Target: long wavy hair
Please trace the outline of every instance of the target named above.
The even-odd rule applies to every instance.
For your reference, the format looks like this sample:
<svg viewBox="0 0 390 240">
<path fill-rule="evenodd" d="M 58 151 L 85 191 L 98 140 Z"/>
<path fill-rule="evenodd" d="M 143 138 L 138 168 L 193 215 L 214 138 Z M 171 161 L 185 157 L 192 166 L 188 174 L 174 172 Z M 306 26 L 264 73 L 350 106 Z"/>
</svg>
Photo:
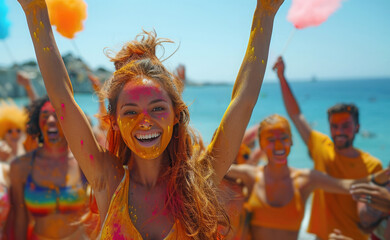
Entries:
<svg viewBox="0 0 390 240">
<path fill-rule="evenodd" d="M 113 128 L 112 124 L 116 117 L 118 97 L 125 84 L 137 78 L 142 77 L 155 80 L 165 89 L 173 103 L 174 114 L 178 121 L 173 128 L 173 135 L 165 151 L 169 157 L 169 165 L 164 167 L 160 177 L 167 181 L 167 193 L 165 201 L 165 206 L 180 223 L 187 236 L 192 239 L 219 239 L 218 226 L 229 226 L 229 221 L 223 207 L 217 199 L 217 187 L 213 180 L 214 174 L 211 158 L 206 154 L 200 136 L 189 125 L 190 116 L 188 108 L 182 99 L 182 81 L 167 70 L 156 55 L 156 48 L 171 40 L 157 38 L 156 33 L 143 31 L 133 41 L 126 43 L 115 56 L 109 56 L 114 63 L 116 70 L 112 78 L 105 82 L 101 92 L 102 96 L 108 99 L 108 110 L 107 115 L 103 117 L 111 126 L 107 134 L 108 150 L 122 160 L 124 164 L 132 165 L 128 161 L 131 157 L 132 153 L 123 140 L 120 131 Z"/>
</svg>

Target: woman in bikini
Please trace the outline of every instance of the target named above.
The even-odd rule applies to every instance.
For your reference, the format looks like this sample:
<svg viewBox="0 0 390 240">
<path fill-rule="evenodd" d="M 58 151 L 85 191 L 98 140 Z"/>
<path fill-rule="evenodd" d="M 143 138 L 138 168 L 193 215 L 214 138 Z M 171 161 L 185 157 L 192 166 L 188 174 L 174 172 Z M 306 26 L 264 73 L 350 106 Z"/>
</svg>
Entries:
<svg viewBox="0 0 390 240">
<path fill-rule="evenodd" d="M 116 69 L 111 79 L 107 81 L 103 92 L 108 100 L 108 113 L 105 118 L 109 124 L 107 150 L 99 145 L 84 114 L 75 101 L 70 80 L 53 37 L 45 0 L 19 0 L 26 15 L 37 58 L 47 91 L 70 147 L 94 191 L 101 219 L 100 239 L 218 239 L 218 225 L 227 223 L 227 217 L 217 197 L 215 190 L 236 156 L 248 122 L 258 97 L 265 71 L 274 17 L 283 0 L 258 0 L 248 47 L 234 87 L 230 104 L 223 117 L 214 139 L 205 151 L 200 151 L 198 140 L 189 127 L 189 111 L 182 99 L 180 91 L 180 81 L 164 67 L 155 54 L 156 48 L 168 40 L 157 39 L 155 33 L 145 33 L 125 45 L 112 59 Z"/>
<path fill-rule="evenodd" d="M 29 216 L 32 216 L 33 228 L 31 239 L 43 240 L 56 239 L 66 240 L 69 239 L 85 239 L 86 236 L 83 227 L 78 223 L 81 217 L 86 211 L 86 203 L 88 203 L 85 190 L 85 181 L 76 160 L 71 153 L 56 116 L 55 111 L 48 98 L 46 97 L 34 101 L 29 108 L 29 117 L 27 133 L 38 138 L 40 143 L 39 147 L 35 150 L 19 157 L 11 164 L 12 203 L 15 215 L 13 224 L 15 232 L 14 235 L 17 240 L 26 239 L 30 223 Z"/>
<path fill-rule="evenodd" d="M 320 188 L 327 192 L 345 194 L 349 194 L 349 190 L 352 184 L 360 182 L 366 182 L 370 181 L 370 177 L 357 180 L 350 180 L 336 179 L 316 170 L 306 169 L 296 169 L 288 166 L 288 157 L 292 144 L 292 140 L 290 126 L 287 119 L 276 114 L 266 118 L 260 123 L 258 132 L 260 145 L 261 149 L 266 153 L 269 162 L 264 166 L 236 165 L 232 165 L 227 175 L 228 176 L 235 179 L 240 178 L 249 189 L 250 194 L 249 199 L 245 206 L 251 213 L 251 219 L 249 222 L 251 239 L 255 240 L 260 239 L 275 239 L 296 240 L 298 235 L 304 214 L 305 206 L 307 199 L 313 190 Z M 382 171 L 378 174 L 384 175 L 388 173 L 388 169 Z"/>
</svg>

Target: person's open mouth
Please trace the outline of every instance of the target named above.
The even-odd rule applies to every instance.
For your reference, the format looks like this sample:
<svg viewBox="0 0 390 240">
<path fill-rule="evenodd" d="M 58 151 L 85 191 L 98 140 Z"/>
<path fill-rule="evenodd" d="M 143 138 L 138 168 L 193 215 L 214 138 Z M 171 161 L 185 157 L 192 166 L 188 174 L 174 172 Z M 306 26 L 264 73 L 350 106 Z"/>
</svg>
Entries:
<svg viewBox="0 0 390 240">
<path fill-rule="evenodd" d="M 158 142 L 161 136 L 161 133 L 159 132 L 154 132 L 152 133 L 137 133 L 136 132 L 135 137 L 140 144 L 141 145 L 147 147 L 148 147 L 152 146 Z"/>
</svg>

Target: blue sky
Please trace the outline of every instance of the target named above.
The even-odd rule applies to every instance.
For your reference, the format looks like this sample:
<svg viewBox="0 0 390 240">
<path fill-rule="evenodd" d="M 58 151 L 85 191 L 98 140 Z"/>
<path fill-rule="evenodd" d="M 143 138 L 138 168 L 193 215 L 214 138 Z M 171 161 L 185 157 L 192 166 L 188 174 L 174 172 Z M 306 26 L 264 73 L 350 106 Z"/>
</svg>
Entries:
<svg viewBox="0 0 390 240">
<path fill-rule="evenodd" d="M 173 39 L 175 44 L 166 45 L 166 56 L 170 55 L 180 44 L 178 51 L 164 63 L 172 70 L 179 62 L 187 66 L 187 77 L 194 82 L 234 82 L 246 48 L 251 23 L 256 0 L 196 0 L 191 1 L 168 0 L 164 1 L 152 0 L 135 1 L 127 0 L 86 0 L 88 7 L 88 17 L 83 31 L 77 34 L 73 41 L 56 34 L 55 35 L 61 53 L 72 52 L 76 54 L 74 43 L 79 47 L 82 58 L 93 68 L 103 66 L 112 70 L 112 65 L 103 53 L 105 47 L 118 51 L 123 43 L 134 38 L 142 29 L 149 30 L 156 29 L 158 36 Z M 342 7 L 320 26 L 296 31 L 284 55 L 287 64 L 286 75 L 291 81 L 310 80 L 314 75 L 319 80 L 331 79 L 390 78 L 390 0 L 347 0 L 342 3 Z M 8 18 L 11 22 L 10 34 L 6 41 L 15 60 L 19 62 L 35 58 L 32 43 L 28 33 L 26 21 L 21 8 L 16 0 L 5 0 L 9 8 Z M 290 0 L 286 1 L 276 16 L 270 51 L 270 59 L 266 75 L 266 81 L 275 81 L 275 75 L 271 69 L 272 63 L 281 52 L 294 28 L 286 18 L 291 4 Z M 5 66 L 13 62 L 0 40 L 0 65 Z"/>
</svg>

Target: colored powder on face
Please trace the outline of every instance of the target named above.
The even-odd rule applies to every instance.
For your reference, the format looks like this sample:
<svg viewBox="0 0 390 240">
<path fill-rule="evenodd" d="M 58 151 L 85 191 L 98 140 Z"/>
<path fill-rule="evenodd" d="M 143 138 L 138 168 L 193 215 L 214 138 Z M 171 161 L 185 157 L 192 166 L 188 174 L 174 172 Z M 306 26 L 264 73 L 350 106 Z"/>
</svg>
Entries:
<svg viewBox="0 0 390 240">
<path fill-rule="evenodd" d="M 62 116 L 59 118 L 62 120 L 64 120 L 64 117 Z"/>
<path fill-rule="evenodd" d="M 91 154 L 90 153 L 89 157 L 92 162 L 94 159 L 93 155 Z"/>
<path fill-rule="evenodd" d="M 80 142 L 80 143 L 82 147 L 84 143 L 82 139 Z"/>
<path fill-rule="evenodd" d="M 265 64 L 265 62 L 266 61 L 262 60 L 262 64 Z"/>
<path fill-rule="evenodd" d="M 65 108 L 65 104 L 63 102 L 61 105 L 62 108 Z"/>
</svg>

